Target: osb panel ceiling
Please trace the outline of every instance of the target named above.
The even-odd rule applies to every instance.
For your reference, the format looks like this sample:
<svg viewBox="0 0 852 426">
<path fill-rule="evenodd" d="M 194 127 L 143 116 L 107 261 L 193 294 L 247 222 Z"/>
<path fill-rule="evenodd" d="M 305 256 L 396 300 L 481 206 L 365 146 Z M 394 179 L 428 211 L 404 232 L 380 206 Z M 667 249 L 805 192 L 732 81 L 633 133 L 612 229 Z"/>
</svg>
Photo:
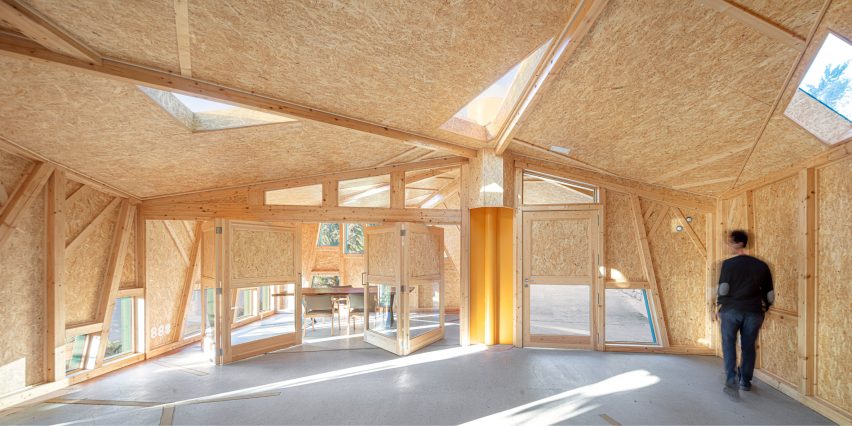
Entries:
<svg viewBox="0 0 852 426">
<path fill-rule="evenodd" d="M 624 176 L 648 181 L 669 170 L 693 163 L 718 152 L 754 142 L 797 56 L 797 52 L 724 15 L 701 6 L 699 2 L 673 3 L 668 1 L 630 2 L 612 0 L 593 28 L 522 125 L 517 138 L 545 147 L 559 145 L 571 148 L 571 156 Z M 766 12 L 770 5 L 762 4 L 756 8 Z M 794 13 L 782 8 L 776 14 Z M 740 166 L 746 153 L 740 153 Z"/>
<path fill-rule="evenodd" d="M 179 69 L 176 31 L 173 0 L 134 0 L 130 2 L 123 0 L 25 0 L 29 4 L 65 29 L 94 50 L 102 55 L 168 71 L 174 71 Z"/>
<path fill-rule="evenodd" d="M 817 29 L 812 42 L 808 47 L 789 84 L 785 89 L 781 101 L 778 106 L 748 161 L 738 182 L 741 185 L 764 175 L 790 166 L 825 151 L 828 147 L 822 143 L 814 136 L 785 116 L 784 112 L 792 99 L 800 83 L 830 30 L 848 39 L 852 38 L 852 1 L 833 1 Z"/>
<path fill-rule="evenodd" d="M 482 143 L 438 130 L 441 125 L 468 102 L 539 46 L 557 34 L 576 5 L 576 0 L 467 1 L 463 2 L 409 1 L 388 3 L 380 1 L 350 2 L 308 2 L 294 1 L 190 2 L 191 53 L 193 76 L 229 85 L 248 87 L 255 91 L 315 107 L 475 146 Z"/>
<path fill-rule="evenodd" d="M 319 123 L 303 121 L 213 132 L 191 133 L 132 85 L 76 72 L 51 65 L 38 64 L 0 56 L 0 80 L 7 82 L 0 86 L 0 135 L 73 169 L 140 197 L 147 197 L 303 175 L 325 173 L 373 165 L 411 148 L 397 141 Z"/>
</svg>

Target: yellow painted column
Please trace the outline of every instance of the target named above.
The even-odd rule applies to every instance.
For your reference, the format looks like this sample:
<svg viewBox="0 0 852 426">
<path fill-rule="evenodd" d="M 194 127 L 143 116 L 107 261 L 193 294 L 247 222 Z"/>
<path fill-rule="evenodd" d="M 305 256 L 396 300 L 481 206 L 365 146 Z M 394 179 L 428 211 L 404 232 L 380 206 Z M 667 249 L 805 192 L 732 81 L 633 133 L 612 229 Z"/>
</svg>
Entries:
<svg viewBox="0 0 852 426">
<path fill-rule="evenodd" d="M 470 342 L 475 344 L 480 343 L 489 344 L 512 344 L 513 328 L 513 285 L 514 273 L 513 242 L 513 229 L 514 213 L 512 209 L 500 207 L 483 207 L 470 210 Z"/>
</svg>

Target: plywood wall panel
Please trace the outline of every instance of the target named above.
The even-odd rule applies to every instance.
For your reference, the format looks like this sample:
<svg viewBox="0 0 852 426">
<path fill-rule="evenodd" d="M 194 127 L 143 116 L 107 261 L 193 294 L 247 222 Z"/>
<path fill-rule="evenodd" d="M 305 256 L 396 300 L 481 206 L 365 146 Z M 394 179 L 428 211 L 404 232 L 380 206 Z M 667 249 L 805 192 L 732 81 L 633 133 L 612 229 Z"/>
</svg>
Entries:
<svg viewBox="0 0 852 426">
<path fill-rule="evenodd" d="M 589 224 L 587 219 L 568 219 L 550 220 L 538 219 L 531 222 L 531 274 L 538 276 L 592 276 L 592 262 L 589 262 L 589 255 L 592 249 L 589 237 Z"/>
<path fill-rule="evenodd" d="M 767 314 L 760 332 L 760 350 L 761 368 L 766 370 L 791 384 L 797 384 L 800 379 L 796 349 L 798 344 L 796 322 L 795 317 L 790 320 L 779 319 L 777 315 Z"/>
<path fill-rule="evenodd" d="M 362 287 L 362 274 L 365 270 L 364 265 L 364 257 L 359 255 L 355 256 L 350 255 L 343 258 L 344 266 L 344 270 L 341 283 L 344 285 L 351 285 L 355 287 Z"/>
<path fill-rule="evenodd" d="M 639 243 L 636 237 L 636 228 L 633 218 L 629 195 L 608 190 L 606 198 L 605 214 L 606 232 L 605 249 L 606 255 L 606 262 L 612 279 L 628 281 L 642 281 L 646 280 L 641 258 Z"/>
<path fill-rule="evenodd" d="M 93 232 L 75 250 L 66 253 L 65 290 L 65 300 L 66 324 L 70 325 L 88 322 L 95 320 L 100 296 L 103 285 L 112 240 L 119 210 L 115 208 L 103 222 L 98 225 Z"/>
<path fill-rule="evenodd" d="M 705 344 L 705 281 L 705 260 L 698 252 L 685 232 L 675 232 L 673 227 L 661 226 L 649 236 L 649 245 L 659 290 L 663 301 L 665 318 L 671 344 L 675 346 L 697 346 Z M 666 221 L 673 221 L 674 217 L 669 213 Z"/>
<path fill-rule="evenodd" d="M 295 232 L 279 232 L 267 230 L 243 229 L 235 229 L 232 236 L 231 251 L 232 262 L 231 269 L 233 278 L 240 279 L 279 277 L 291 276 L 295 274 L 293 259 L 296 251 Z"/>
<path fill-rule="evenodd" d="M 340 251 L 338 250 L 331 251 L 318 249 L 316 252 L 315 259 L 312 270 L 315 271 L 340 271 Z"/>
<path fill-rule="evenodd" d="M 798 189 L 798 178 L 794 176 L 754 191 L 755 235 L 751 236 L 754 241 L 755 255 L 768 263 L 773 275 L 776 301 L 773 307 L 793 313 L 797 312 L 798 294 L 798 258 L 805 255 L 797 251 L 798 207 L 797 199 Z M 787 350 L 782 345 L 778 350 Z"/>
<path fill-rule="evenodd" d="M 45 337 L 44 322 L 45 278 L 44 274 L 45 244 L 44 197 L 38 196 L 22 214 L 14 232 L 0 248 L 0 310 L 4 323 L 0 331 L 0 396 L 44 381 L 44 343 Z M 8 176 L 17 174 L 27 163 L 4 156 L 0 150 L 0 172 Z"/>
<path fill-rule="evenodd" d="M 13 155 L 4 151 L 0 150 L 0 207 L 4 204 L 6 199 L 11 196 L 19 184 L 27 174 L 32 165 L 32 161 Z"/>
<path fill-rule="evenodd" d="M 128 242 L 127 252 L 125 257 L 123 270 L 121 275 L 120 288 L 133 288 L 138 287 L 137 283 L 136 268 L 136 220 L 139 220 L 137 215 L 131 224 Z"/>
<path fill-rule="evenodd" d="M 81 189 L 82 193 L 73 202 L 66 206 L 66 243 L 69 243 L 87 227 L 105 208 L 112 201 L 113 197 L 87 186 Z"/>
<path fill-rule="evenodd" d="M 148 220 L 146 224 L 146 264 L 147 268 L 146 299 L 146 307 L 148 316 L 147 325 L 147 330 L 150 346 L 149 350 L 170 343 L 171 336 L 168 331 L 177 326 L 178 321 L 176 317 L 180 301 L 178 296 L 181 292 L 181 288 L 187 269 L 187 265 L 181 256 L 173 240 L 165 228 L 164 221 L 156 221 Z M 176 229 L 183 227 L 181 221 L 171 221 L 172 227 Z M 184 250 L 188 253 L 191 249 L 191 245 L 185 245 Z"/>
<path fill-rule="evenodd" d="M 441 256 L 443 256 L 443 250 L 439 236 L 428 233 L 410 232 L 408 240 L 409 248 L 409 270 L 410 276 L 415 277 L 440 274 L 441 270 L 440 265 Z"/>
<path fill-rule="evenodd" d="M 372 275 L 389 276 L 395 276 L 399 257 L 398 245 L 397 243 L 398 235 L 394 232 L 388 232 L 376 234 L 365 234 L 369 255 L 367 269 L 368 273 Z"/>
<path fill-rule="evenodd" d="M 817 171 L 817 218 L 819 225 L 817 236 L 817 282 L 816 286 L 817 358 L 817 378 L 816 395 L 838 407 L 845 408 L 848 412 L 852 406 L 852 357 L 852 319 L 849 308 L 852 304 L 852 293 L 849 286 L 852 281 L 852 216 L 852 158 L 848 157 Z"/>
</svg>

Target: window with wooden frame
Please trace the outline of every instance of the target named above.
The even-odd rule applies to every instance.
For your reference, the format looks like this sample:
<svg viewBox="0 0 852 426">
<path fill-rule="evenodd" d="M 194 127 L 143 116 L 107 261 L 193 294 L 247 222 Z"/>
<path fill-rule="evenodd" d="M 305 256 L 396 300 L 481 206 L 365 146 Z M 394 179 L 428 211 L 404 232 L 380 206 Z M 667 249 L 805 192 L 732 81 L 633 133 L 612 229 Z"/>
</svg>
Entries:
<svg viewBox="0 0 852 426">
<path fill-rule="evenodd" d="M 638 288 L 622 289 L 607 288 L 605 292 L 605 339 L 607 343 L 629 343 L 658 344 L 647 290 Z"/>
<path fill-rule="evenodd" d="M 135 352 L 134 343 L 134 332 L 135 328 L 134 307 L 135 303 L 133 297 L 125 297 L 115 299 L 115 304 L 109 326 L 109 330 L 104 358 L 107 360 Z"/>
<path fill-rule="evenodd" d="M 312 277 L 311 286 L 315 288 L 328 287 L 335 287 L 340 286 L 340 275 L 317 274 Z"/>
<path fill-rule="evenodd" d="M 523 174 L 522 195 L 524 205 L 555 205 L 588 204 L 596 203 L 598 199 L 598 191 L 596 186 L 534 171 L 525 170 Z"/>
<path fill-rule="evenodd" d="M 364 254 L 364 230 L 363 225 L 359 224 L 345 224 L 345 237 L 344 254 Z"/>
<path fill-rule="evenodd" d="M 80 335 L 66 339 L 65 350 L 65 365 L 66 373 L 71 373 L 85 369 L 91 340 L 89 335 Z"/>
<path fill-rule="evenodd" d="M 187 338 L 195 336 L 202 332 L 202 292 L 200 284 L 196 284 L 192 290 L 185 313 L 184 326 L 182 338 Z"/>
<path fill-rule="evenodd" d="M 317 243 L 317 247 L 338 247 L 340 244 L 340 223 L 321 223 L 318 230 Z"/>
<path fill-rule="evenodd" d="M 852 44 L 836 34 L 829 32 L 792 97 L 784 113 L 786 117 L 793 121 L 827 145 L 833 145 L 852 137 Z"/>
</svg>

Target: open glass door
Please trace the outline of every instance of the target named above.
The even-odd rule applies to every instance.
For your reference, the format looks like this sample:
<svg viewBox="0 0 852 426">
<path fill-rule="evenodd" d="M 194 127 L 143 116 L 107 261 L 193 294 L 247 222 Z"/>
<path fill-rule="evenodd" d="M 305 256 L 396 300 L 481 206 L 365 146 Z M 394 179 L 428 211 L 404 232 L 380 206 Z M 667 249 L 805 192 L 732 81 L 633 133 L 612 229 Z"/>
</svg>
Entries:
<svg viewBox="0 0 852 426">
<path fill-rule="evenodd" d="M 366 342 L 399 355 L 406 355 L 443 338 L 444 328 L 443 229 L 415 224 L 400 223 L 365 228 L 366 247 L 365 252 L 365 306 L 367 319 L 364 336 Z"/>
<path fill-rule="evenodd" d="M 525 346 L 532 346 L 592 349 L 596 334 L 595 319 L 593 314 L 594 288 L 597 275 L 597 263 L 599 235 L 599 210 L 578 211 L 536 211 L 524 212 L 523 217 L 524 334 L 523 339 Z"/>
<path fill-rule="evenodd" d="M 202 339 L 202 349 L 209 362 L 218 363 L 219 349 L 217 329 L 219 306 L 219 299 L 217 295 L 217 261 L 218 247 L 221 243 L 220 236 L 214 232 L 219 222 L 207 221 L 202 224 L 201 273 L 201 301 L 202 321 L 201 325 Z"/>
<path fill-rule="evenodd" d="M 301 260 L 300 255 L 300 235 L 298 227 L 270 225 L 261 223 L 222 220 L 220 239 L 222 248 L 220 270 L 222 292 L 218 299 L 221 307 L 218 338 L 222 349 L 221 362 L 225 364 L 301 343 L 301 307 L 299 303 L 301 290 L 300 279 Z"/>
</svg>

